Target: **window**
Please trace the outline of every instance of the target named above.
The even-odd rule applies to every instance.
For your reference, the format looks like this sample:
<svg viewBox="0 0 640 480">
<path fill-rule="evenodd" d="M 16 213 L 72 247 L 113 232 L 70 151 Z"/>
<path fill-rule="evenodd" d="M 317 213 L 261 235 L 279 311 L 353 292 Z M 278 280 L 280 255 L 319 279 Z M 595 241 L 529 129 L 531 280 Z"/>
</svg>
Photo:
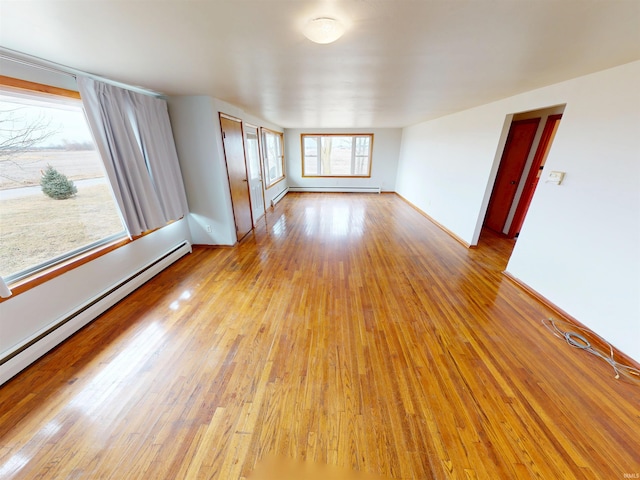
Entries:
<svg viewBox="0 0 640 480">
<path fill-rule="evenodd" d="M 281 132 L 275 132 L 265 128 L 262 128 L 264 155 L 264 168 L 267 188 L 285 178 L 284 169 L 283 136 Z"/>
<path fill-rule="evenodd" d="M 373 134 L 301 134 L 302 152 L 302 177 L 371 177 L 371 166 Z"/>
<path fill-rule="evenodd" d="M 12 86 L 0 83 L 0 245 L 0 274 L 8 284 L 97 247 L 126 236 L 110 187 L 104 173 L 102 161 L 94 146 L 78 93 L 16 80 L 11 80 Z"/>
</svg>

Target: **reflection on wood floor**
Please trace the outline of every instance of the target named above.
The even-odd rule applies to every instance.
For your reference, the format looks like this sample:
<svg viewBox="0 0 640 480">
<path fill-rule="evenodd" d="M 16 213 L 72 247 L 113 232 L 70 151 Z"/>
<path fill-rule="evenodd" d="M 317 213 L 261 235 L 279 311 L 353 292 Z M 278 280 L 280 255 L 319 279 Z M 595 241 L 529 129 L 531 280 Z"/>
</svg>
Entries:
<svg viewBox="0 0 640 480">
<path fill-rule="evenodd" d="M 551 335 L 540 323 L 552 313 L 502 276 L 506 253 L 486 236 L 478 248 L 469 251 L 393 194 L 290 194 L 263 218 L 256 230 L 234 248 L 197 248 L 0 389 L 0 478 L 233 479 L 248 477 L 259 462 L 270 456 L 376 474 L 389 479 L 619 478 L 640 472 L 640 416 L 638 388 L 615 379 L 605 362 L 573 349 Z"/>
</svg>

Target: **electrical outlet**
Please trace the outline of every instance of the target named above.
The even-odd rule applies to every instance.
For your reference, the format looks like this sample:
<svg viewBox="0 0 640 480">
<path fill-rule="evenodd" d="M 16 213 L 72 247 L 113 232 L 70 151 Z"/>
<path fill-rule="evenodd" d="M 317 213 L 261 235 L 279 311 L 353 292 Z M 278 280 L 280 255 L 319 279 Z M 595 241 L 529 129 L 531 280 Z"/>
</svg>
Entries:
<svg viewBox="0 0 640 480">
<path fill-rule="evenodd" d="M 209 234 L 210 233 L 212 232 L 212 228 L 211 225 L 206 225 L 206 230 Z"/>
</svg>

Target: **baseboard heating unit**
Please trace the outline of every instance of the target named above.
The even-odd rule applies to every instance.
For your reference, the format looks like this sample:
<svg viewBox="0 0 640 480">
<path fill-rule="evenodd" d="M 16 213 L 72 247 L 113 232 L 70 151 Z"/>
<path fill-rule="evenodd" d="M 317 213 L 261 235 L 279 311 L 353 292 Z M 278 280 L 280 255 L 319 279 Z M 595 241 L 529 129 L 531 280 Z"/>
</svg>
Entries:
<svg viewBox="0 0 640 480">
<path fill-rule="evenodd" d="M 192 251 L 189 241 L 184 241 L 165 252 L 154 260 L 133 273 L 118 283 L 108 288 L 64 316 L 58 319 L 16 346 L 10 352 L 3 352 L 0 362 L 0 385 L 1 385 L 107 310 L 154 276 L 185 255 Z"/>
<path fill-rule="evenodd" d="M 271 201 L 271 205 L 272 207 L 276 205 L 279 201 L 283 199 L 285 195 L 289 192 L 289 187 L 288 187 L 284 189 L 274 197 Z"/>
<path fill-rule="evenodd" d="M 321 186 L 317 187 L 289 187 L 289 191 L 294 192 L 324 192 L 347 193 L 381 193 L 381 187 L 362 187 L 356 186 L 352 187 L 338 186 Z"/>
</svg>

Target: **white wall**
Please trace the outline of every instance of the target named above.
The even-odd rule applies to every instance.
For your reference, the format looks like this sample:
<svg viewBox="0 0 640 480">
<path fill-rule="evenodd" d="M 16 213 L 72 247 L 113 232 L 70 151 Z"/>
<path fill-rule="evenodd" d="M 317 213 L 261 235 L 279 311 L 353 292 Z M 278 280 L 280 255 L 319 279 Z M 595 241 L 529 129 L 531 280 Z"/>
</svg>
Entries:
<svg viewBox="0 0 640 480">
<path fill-rule="evenodd" d="M 259 127 L 267 127 L 275 131 L 282 131 L 282 129 L 246 113 L 241 109 L 223 101 L 206 96 L 175 96 L 168 98 L 170 116 L 190 209 L 189 226 L 195 244 L 218 245 L 234 245 L 237 240 L 219 119 L 219 113 L 224 113 L 235 117 Z M 287 186 L 286 182 L 280 182 L 265 192 L 265 202 L 268 207 L 272 198 Z"/>
<path fill-rule="evenodd" d="M 212 98 L 205 96 L 182 96 L 168 98 L 170 116 L 177 151 L 183 176 L 190 212 L 188 220 L 194 244 L 225 245 L 232 245 L 236 243 L 235 227 L 225 163 L 220 136 L 219 122 Z"/>
<path fill-rule="evenodd" d="M 640 126 L 640 61 L 628 64 L 533 91 L 404 129 L 398 172 L 397 189 L 399 193 L 467 242 L 474 244 L 479 233 L 511 116 L 515 113 L 566 103 L 566 108 L 552 147 L 541 179 L 507 269 L 513 275 L 602 336 L 631 357 L 640 360 Z M 560 186 L 544 183 L 545 176 L 552 170 L 566 171 L 565 182 Z"/>
<path fill-rule="evenodd" d="M 395 191 L 396 176 L 402 133 L 402 129 L 384 128 L 386 129 L 285 129 L 285 147 L 286 167 L 289 185 L 291 187 L 303 187 L 307 188 L 318 187 L 379 187 L 383 191 Z M 300 135 L 304 133 L 373 133 L 374 137 L 373 144 L 371 178 L 302 178 L 301 140 Z"/>
<path fill-rule="evenodd" d="M 403 129 L 402 141 L 396 185 L 397 192 L 470 245 L 474 243 L 474 232 L 490 176 L 494 178 L 497 170 L 492 168 L 497 151 L 502 151 L 506 137 L 502 138 L 502 131 L 510 125 L 511 118 L 505 118 L 507 111 L 486 112 L 481 108 L 449 116 Z"/>
</svg>

